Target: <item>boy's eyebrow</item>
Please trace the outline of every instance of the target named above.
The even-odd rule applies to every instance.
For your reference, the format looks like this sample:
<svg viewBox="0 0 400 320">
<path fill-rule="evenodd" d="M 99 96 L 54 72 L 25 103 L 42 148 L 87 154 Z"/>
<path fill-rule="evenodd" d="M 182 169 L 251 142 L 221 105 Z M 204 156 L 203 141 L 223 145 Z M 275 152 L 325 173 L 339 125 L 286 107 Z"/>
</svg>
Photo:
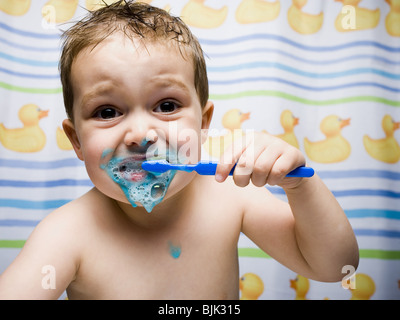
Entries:
<svg viewBox="0 0 400 320">
<path fill-rule="evenodd" d="M 165 87 L 174 86 L 178 87 L 183 90 L 189 93 L 190 91 L 187 85 L 183 82 L 175 78 L 171 77 L 162 77 L 164 78 L 155 79 L 154 81 L 158 86 Z"/>
<path fill-rule="evenodd" d="M 82 99 L 81 105 L 85 105 L 89 101 L 95 98 L 100 95 L 105 94 L 113 90 L 113 84 L 109 83 L 105 84 L 103 84 L 96 86 L 93 90 L 88 93 L 85 94 Z M 190 91 L 188 87 L 185 83 L 179 80 L 172 77 L 164 77 L 162 78 L 156 78 L 154 81 L 155 85 L 162 87 L 166 87 L 175 86 L 179 88 L 187 93 L 191 92 Z"/>
<path fill-rule="evenodd" d="M 80 104 L 84 105 L 89 101 L 93 99 L 99 95 L 104 94 L 112 90 L 113 85 L 111 84 L 102 84 L 100 85 L 95 87 L 95 89 L 84 95 L 81 101 L 83 102 Z"/>
</svg>

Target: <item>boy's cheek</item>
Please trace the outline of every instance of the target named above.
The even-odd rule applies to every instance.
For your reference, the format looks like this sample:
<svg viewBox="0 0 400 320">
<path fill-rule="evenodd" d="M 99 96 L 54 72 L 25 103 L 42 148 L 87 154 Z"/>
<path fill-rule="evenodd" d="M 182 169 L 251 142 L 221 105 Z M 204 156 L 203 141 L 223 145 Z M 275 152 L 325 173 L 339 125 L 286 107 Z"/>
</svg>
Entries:
<svg viewBox="0 0 400 320">
<path fill-rule="evenodd" d="M 178 162 L 183 164 L 188 163 L 197 163 L 200 158 L 200 154 L 202 141 L 202 134 L 200 128 L 197 128 L 197 123 L 187 123 L 189 122 L 179 123 L 169 123 L 168 128 L 165 133 L 164 131 L 167 148 L 170 154 L 174 154 L 175 158 Z"/>
<path fill-rule="evenodd" d="M 180 143 L 177 149 L 178 151 L 178 161 L 181 163 L 196 163 L 200 160 L 201 156 L 201 150 L 202 140 L 200 135 L 196 133 L 191 133 L 193 134 L 186 135 L 184 141 Z"/>
</svg>

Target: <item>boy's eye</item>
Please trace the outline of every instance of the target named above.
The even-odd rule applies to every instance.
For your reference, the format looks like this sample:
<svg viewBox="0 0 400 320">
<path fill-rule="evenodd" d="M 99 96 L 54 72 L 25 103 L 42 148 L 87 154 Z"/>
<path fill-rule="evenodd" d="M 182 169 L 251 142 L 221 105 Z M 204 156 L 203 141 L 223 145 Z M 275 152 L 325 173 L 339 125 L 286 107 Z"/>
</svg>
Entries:
<svg viewBox="0 0 400 320">
<path fill-rule="evenodd" d="M 105 120 L 110 119 L 117 117 L 121 115 L 122 114 L 115 109 L 110 107 L 108 107 L 97 111 L 94 115 L 97 119 L 98 118 Z"/>
<path fill-rule="evenodd" d="M 178 107 L 175 103 L 166 101 L 168 102 L 163 102 L 154 109 L 155 112 L 168 113 L 174 112 Z"/>
</svg>

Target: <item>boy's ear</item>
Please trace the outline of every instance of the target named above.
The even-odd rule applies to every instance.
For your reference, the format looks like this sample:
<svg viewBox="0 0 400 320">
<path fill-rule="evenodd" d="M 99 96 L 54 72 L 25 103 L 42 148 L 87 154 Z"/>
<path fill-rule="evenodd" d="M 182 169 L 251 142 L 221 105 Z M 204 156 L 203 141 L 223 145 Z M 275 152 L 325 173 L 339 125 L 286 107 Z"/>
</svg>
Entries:
<svg viewBox="0 0 400 320">
<path fill-rule="evenodd" d="M 62 123 L 63 129 L 68 138 L 71 143 L 78 158 L 83 161 L 83 157 L 81 147 L 81 145 L 75 129 L 74 125 L 70 119 L 65 119 Z"/>
<path fill-rule="evenodd" d="M 207 133 L 211 122 L 214 109 L 214 105 L 212 101 L 208 101 L 206 105 L 202 110 L 202 131 L 201 129 L 202 135 L 201 139 L 202 137 L 201 143 L 203 144 L 206 140 L 208 135 Z"/>
</svg>

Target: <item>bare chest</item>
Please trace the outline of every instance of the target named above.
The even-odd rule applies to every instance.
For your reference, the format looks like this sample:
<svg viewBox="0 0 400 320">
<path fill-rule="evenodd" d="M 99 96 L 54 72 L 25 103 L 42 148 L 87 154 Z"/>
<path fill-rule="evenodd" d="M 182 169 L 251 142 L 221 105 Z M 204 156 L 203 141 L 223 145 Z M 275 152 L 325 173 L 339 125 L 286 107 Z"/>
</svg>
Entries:
<svg viewBox="0 0 400 320">
<path fill-rule="evenodd" d="M 77 278 L 70 286 L 68 290 L 69 298 L 104 299 L 238 299 L 238 280 L 237 241 L 238 233 L 221 222 L 215 219 L 206 223 L 189 225 L 185 229 L 161 234 L 135 234 L 129 235 L 123 234 L 100 238 L 93 242 L 90 250 L 80 268 Z"/>
</svg>

